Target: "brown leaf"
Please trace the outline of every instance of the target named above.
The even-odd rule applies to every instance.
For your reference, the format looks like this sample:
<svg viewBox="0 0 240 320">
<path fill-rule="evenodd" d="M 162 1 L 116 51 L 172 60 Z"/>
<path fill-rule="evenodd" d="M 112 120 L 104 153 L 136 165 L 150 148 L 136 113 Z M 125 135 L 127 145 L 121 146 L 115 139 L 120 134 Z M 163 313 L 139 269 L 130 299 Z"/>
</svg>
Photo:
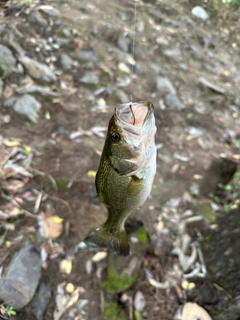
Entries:
<svg viewBox="0 0 240 320">
<path fill-rule="evenodd" d="M 63 219 L 56 215 L 52 215 L 48 216 L 45 215 L 43 219 L 43 223 L 45 231 L 45 237 L 48 238 L 55 238 L 59 237 L 62 233 L 63 229 L 63 223 L 62 225 Z"/>
<path fill-rule="evenodd" d="M 182 311 L 182 320 L 212 320 L 212 319 L 205 309 L 204 309 L 201 307 L 196 303 L 188 302 L 189 303 L 185 303 L 185 304 Z"/>
</svg>

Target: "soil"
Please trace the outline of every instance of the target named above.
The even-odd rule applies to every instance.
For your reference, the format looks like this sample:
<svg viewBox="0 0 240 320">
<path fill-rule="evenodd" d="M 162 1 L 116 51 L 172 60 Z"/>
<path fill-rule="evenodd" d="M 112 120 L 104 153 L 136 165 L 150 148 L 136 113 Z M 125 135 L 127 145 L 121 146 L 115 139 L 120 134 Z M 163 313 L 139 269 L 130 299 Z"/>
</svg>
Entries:
<svg viewBox="0 0 240 320">
<path fill-rule="evenodd" d="M 59 65 L 59 81 L 68 81 L 75 91 L 69 94 L 64 93 L 62 98 L 51 101 L 38 97 L 42 105 L 38 123 L 29 127 L 24 125 L 26 118 L 7 108 L 0 108 L 2 115 L 10 114 L 11 122 L 1 124 L 1 135 L 7 139 L 19 139 L 23 144 L 32 148 L 34 155 L 31 166 L 34 176 L 21 193 L 34 190 L 44 191 L 49 197 L 41 203 L 39 210 L 45 212 L 48 204 L 64 221 L 64 231 L 56 241 L 64 250 L 63 255 L 49 260 L 46 268 L 42 270 L 42 280 L 52 288 L 52 297 L 45 314 L 44 320 L 53 319 L 57 286 L 65 281 L 83 289 L 80 298 L 88 300 L 85 316 L 77 316 L 67 311 L 60 319 L 101 319 L 105 302 L 117 302 L 132 317 L 128 304 L 124 303 L 122 297 L 124 293 L 132 299 L 139 289 L 147 300 L 141 319 L 156 319 L 167 320 L 174 319 L 177 309 L 187 301 L 196 301 L 208 311 L 213 319 L 240 319 L 238 300 L 240 295 L 238 262 L 239 246 L 236 242 L 239 232 L 239 210 L 235 209 L 229 216 L 221 210 L 209 232 L 211 250 L 203 245 L 203 250 L 208 273 L 207 278 L 195 281 L 196 287 L 190 292 L 181 288 L 181 279 L 177 279 L 177 285 L 163 290 L 150 285 L 147 279 L 145 269 L 149 269 L 158 281 L 163 282 L 170 277 L 179 260 L 171 253 L 178 231 L 178 224 L 188 209 L 195 211 L 199 204 L 210 202 L 209 198 L 200 194 L 194 195 L 189 191 L 194 184 L 200 184 L 199 178 L 204 176 L 213 159 L 223 156 L 237 164 L 239 171 L 239 148 L 232 142 L 232 138 L 240 134 L 240 101 L 239 90 L 240 84 L 239 33 L 239 11 L 222 13 L 210 6 L 205 8 L 212 14 L 206 22 L 193 16 L 190 11 L 194 5 L 205 5 L 200 1 L 137 1 L 136 16 L 134 21 L 134 1 L 83 1 L 66 1 L 46 2 L 60 11 L 61 24 L 73 32 L 74 38 L 82 41 L 84 49 L 92 49 L 98 59 L 93 70 L 101 76 L 97 85 L 85 85 L 79 80 L 87 69 L 83 63 L 69 71 L 63 71 Z M 158 147 L 157 172 L 151 195 L 142 208 L 133 212 L 127 224 L 129 236 L 136 231 L 135 224 L 142 224 L 149 237 L 149 245 L 144 251 L 136 282 L 130 289 L 113 294 L 107 293 L 102 287 L 102 280 L 106 279 L 107 260 L 95 263 L 89 275 L 86 270 L 86 264 L 98 250 L 89 248 L 79 249 L 74 255 L 72 272 L 68 275 L 60 272 L 59 262 L 63 256 L 72 256 L 77 245 L 93 230 L 105 221 L 108 211 L 95 197 L 95 182 L 89 171 L 97 171 L 104 139 L 90 131 L 95 126 L 107 127 L 115 105 L 121 102 L 116 94 L 121 88 L 132 101 L 149 100 L 154 104 L 157 128 L 156 143 Z M 132 55 L 132 46 L 135 42 L 135 65 L 132 83 L 122 88 L 116 86 L 132 75 L 119 70 L 118 62 L 113 53 L 115 48 L 119 49 L 118 40 L 123 33 L 129 40 L 128 54 Z M 182 111 L 173 106 L 164 106 L 164 96 L 156 86 L 156 77 L 165 77 L 171 81 L 183 106 Z M 15 231 L 8 233 L 6 240 L 11 241 L 21 235 L 29 236 L 27 229 L 33 225 L 37 231 L 37 225 L 32 218 L 24 216 L 17 221 Z M 46 37 L 41 29 L 31 30 L 23 14 L 16 19 L 11 14 L 4 18 L 6 22 L 17 21 L 18 29 L 29 37 Z M 214 250 L 220 238 L 231 237 L 232 232 L 236 235 L 223 243 L 224 252 L 231 248 L 232 272 L 222 253 Z M 199 80 L 201 76 L 224 89 L 223 94 L 202 85 Z M 36 319 L 30 311 L 29 306 L 10 319 Z M 29 46 L 28 53 L 40 61 L 46 59 L 33 51 L 33 44 L 23 40 L 23 48 Z M 77 44 L 73 42 L 53 53 L 57 57 L 60 52 L 71 53 Z M 161 213 L 167 233 L 159 235 L 156 228 Z M 13 254 L 21 247 L 19 243 L 11 246 L 10 254 L 3 264 L 8 265 Z M 70 133 L 81 130 L 90 132 L 75 139 L 70 139 Z M 22 204 L 29 212 L 33 212 L 35 200 Z M 109 91 L 96 95 L 95 90 L 109 85 Z M 191 128 L 200 129 L 203 134 L 194 137 Z M 168 204 L 175 199 L 180 199 L 178 206 Z M 106 106 L 100 109 L 100 98 L 104 99 Z M 50 175 L 59 186 L 56 192 Z M 48 120 L 44 115 L 49 111 L 52 117 Z M 59 82 L 50 88 L 60 88 Z M 219 266 L 217 272 L 211 265 Z M 186 202 L 186 194 L 191 198 Z M 169 54 L 166 50 L 176 51 Z"/>
</svg>

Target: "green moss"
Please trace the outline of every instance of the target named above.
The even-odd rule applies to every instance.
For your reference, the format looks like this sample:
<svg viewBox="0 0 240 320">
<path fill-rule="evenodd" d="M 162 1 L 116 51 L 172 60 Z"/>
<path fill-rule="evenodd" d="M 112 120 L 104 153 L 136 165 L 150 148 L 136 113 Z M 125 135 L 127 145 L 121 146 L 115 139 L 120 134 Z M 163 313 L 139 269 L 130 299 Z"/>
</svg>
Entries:
<svg viewBox="0 0 240 320">
<path fill-rule="evenodd" d="M 141 320 L 142 318 L 142 317 L 141 313 L 137 310 L 135 310 L 134 313 L 134 319 L 137 320 Z"/>
<path fill-rule="evenodd" d="M 202 250 L 204 250 L 209 251 L 209 250 L 211 246 L 210 247 L 210 242 L 211 238 L 210 235 L 206 235 L 200 243 L 200 246 Z"/>
<path fill-rule="evenodd" d="M 144 228 L 139 228 L 136 232 L 136 236 L 137 236 L 140 242 L 140 243 L 145 244 L 147 243 L 148 239 L 146 231 L 145 232 Z"/>
<path fill-rule="evenodd" d="M 69 179 L 65 178 L 61 178 L 56 180 L 57 187 L 60 192 L 66 192 L 67 190 L 67 186 L 69 182 Z"/>
<path fill-rule="evenodd" d="M 197 209 L 196 213 L 197 215 L 205 217 L 210 223 L 214 223 L 215 219 L 215 214 L 216 214 L 214 210 L 212 208 L 210 204 L 204 204 L 200 206 Z"/>
<path fill-rule="evenodd" d="M 112 294 L 124 291 L 132 286 L 136 280 L 137 276 L 127 277 L 123 277 L 118 273 L 115 271 L 113 267 L 108 267 L 108 279 L 102 282 L 102 286 L 107 292 Z"/>
<path fill-rule="evenodd" d="M 108 302 L 110 303 L 106 303 L 105 306 L 102 318 L 102 320 L 127 320 L 127 317 L 125 312 L 117 303 L 113 302 Z"/>
<path fill-rule="evenodd" d="M 219 269 L 217 266 L 213 265 L 212 265 L 208 267 L 213 273 L 216 273 Z"/>
</svg>

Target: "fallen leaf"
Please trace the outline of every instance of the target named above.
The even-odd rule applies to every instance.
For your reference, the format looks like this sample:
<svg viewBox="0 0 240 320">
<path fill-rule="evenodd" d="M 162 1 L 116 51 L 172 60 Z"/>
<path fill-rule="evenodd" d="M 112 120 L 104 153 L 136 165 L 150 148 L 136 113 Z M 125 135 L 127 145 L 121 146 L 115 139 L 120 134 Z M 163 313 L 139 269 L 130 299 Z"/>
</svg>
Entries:
<svg viewBox="0 0 240 320">
<path fill-rule="evenodd" d="M 195 283 L 191 282 L 186 281 L 188 280 L 183 280 L 181 286 L 182 284 L 182 288 L 185 290 L 191 290 L 196 287 Z"/>
<path fill-rule="evenodd" d="M 134 306 L 135 310 L 138 310 L 136 311 L 142 312 L 145 307 L 146 303 L 145 297 L 144 296 L 141 291 L 138 290 L 136 293 L 134 300 Z"/>
<path fill-rule="evenodd" d="M 69 275 L 70 273 L 71 275 L 72 267 L 72 261 L 68 259 L 65 259 L 61 261 L 60 264 L 60 271 L 64 273 Z"/>
<path fill-rule="evenodd" d="M 48 110 L 45 114 L 45 118 L 46 120 L 50 120 L 51 118 L 50 112 Z"/>
<path fill-rule="evenodd" d="M 121 62 L 118 64 L 118 69 L 123 72 L 128 73 L 132 72 L 131 71 L 131 70 L 125 63 Z"/>
<path fill-rule="evenodd" d="M 2 142 L 6 145 L 4 146 L 10 147 L 19 146 L 22 144 L 18 141 L 14 141 L 4 140 L 4 142 Z"/>
<path fill-rule="evenodd" d="M 56 216 L 52 216 L 44 217 L 43 220 L 43 224 L 46 238 L 55 238 L 59 237 L 62 233 L 63 229 L 63 225 L 62 223 L 63 219 L 55 215 Z"/>
<path fill-rule="evenodd" d="M 186 302 L 184 306 L 182 312 L 182 320 L 212 320 L 212 319 L 205 309 L 204 309 L 197 304 L 198 303 Z"/>
<path fill-rule="evenodd" d="M 158 281 L 152 278 L 148 277 L 149 284 L 154 287 L 157 288 L 161 289 L 165 289 L 169 288 L 169 284 L 165 282 L 165 283 L 158 282 Z"/>
<path fill-rule="evenodd" d="M 106 258 L 107 254 L 108 253 L 104 251 L 102 252 L 98 252 L 93 256 L 91 260 L 94 262 L 98 262 Z"/>
<path fill-rule="evenodd" d="M 157 230 L 160 230 L 164 229 L 164 223 L 162 219 L 162 218 L 161 214 L 158 218 Z"/>
<path fill-rule="evenodd" d="M 96 175 L 96 171 L 92 170 L 89 170 L 87 173 L 88 177 L 95 177 Z"/>
<path fill-rule="evenodd" d="M 75 288 L 74 289 L 74 285 L 72 283 L 68 283 L 65 288 L 65 289 L 67 293 L 73 293 Z"/>
</svg>

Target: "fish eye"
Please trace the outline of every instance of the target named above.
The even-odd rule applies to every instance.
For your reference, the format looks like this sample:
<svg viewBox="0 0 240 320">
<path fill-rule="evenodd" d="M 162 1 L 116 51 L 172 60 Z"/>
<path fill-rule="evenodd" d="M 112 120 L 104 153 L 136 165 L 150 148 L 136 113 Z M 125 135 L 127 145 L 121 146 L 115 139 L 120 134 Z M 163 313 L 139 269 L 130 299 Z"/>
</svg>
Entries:
<svg viewBox="0 0 240 320">
<path fill-rule="evenodd" d="M 120 135 L 118 133 L 114 132 L 111 133 L 111 138 L 112 142 L 116 142 L 120 141 Z"/>
</svg>

